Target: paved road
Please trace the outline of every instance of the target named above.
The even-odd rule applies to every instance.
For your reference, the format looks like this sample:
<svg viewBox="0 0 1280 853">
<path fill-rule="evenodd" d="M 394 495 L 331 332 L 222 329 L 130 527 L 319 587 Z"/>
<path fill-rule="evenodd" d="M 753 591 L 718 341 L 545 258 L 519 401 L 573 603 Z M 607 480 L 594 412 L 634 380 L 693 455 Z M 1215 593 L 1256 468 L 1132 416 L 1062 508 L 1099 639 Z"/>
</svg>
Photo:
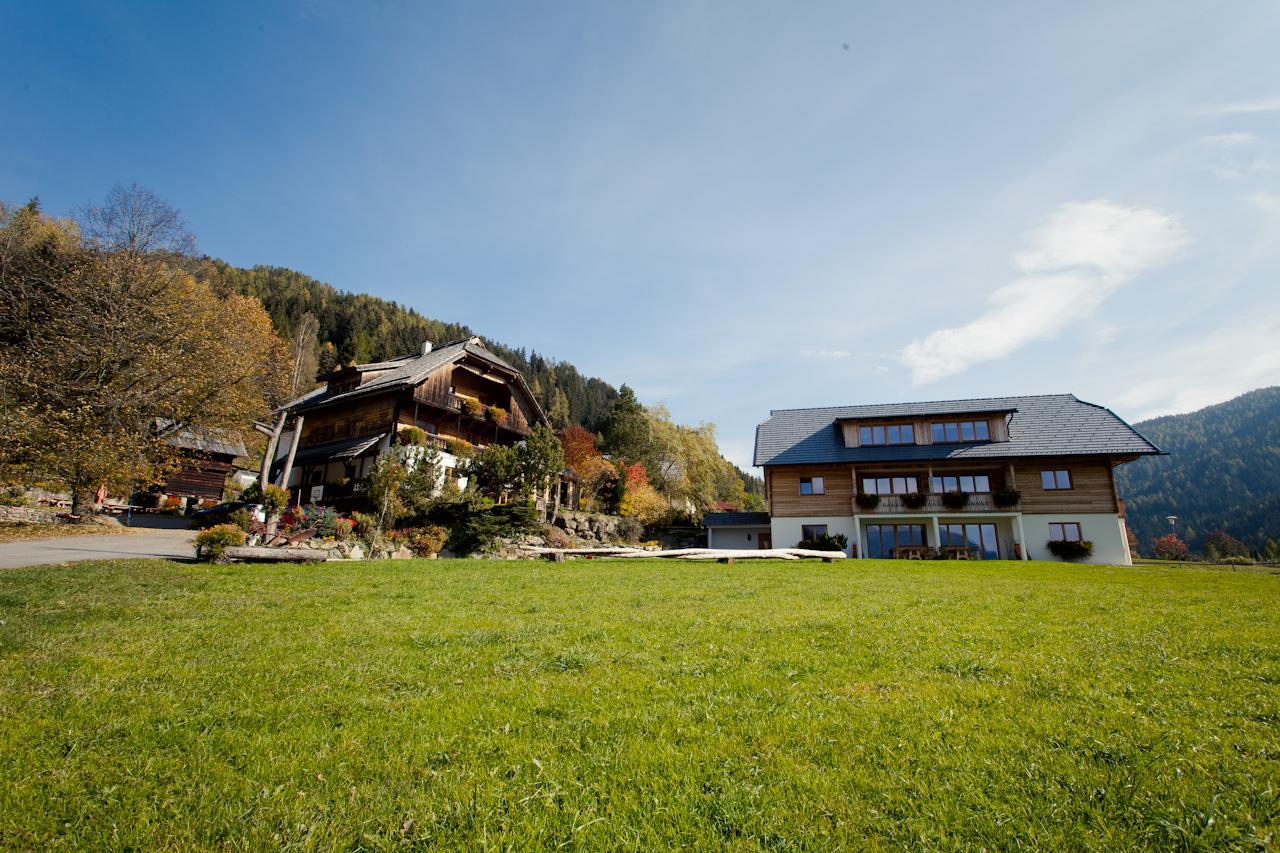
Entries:
<svg viewBox="0 0 1280 853">
<path fill-rule="evenodd" d="M 152 529 L 128 535 L 81 535 L 42 540 L 0 543 L 0 569 L 86 560 L 152 558 L 193 558 L 191 541 L 195 531 L 175 529 Z"/>
</svg>

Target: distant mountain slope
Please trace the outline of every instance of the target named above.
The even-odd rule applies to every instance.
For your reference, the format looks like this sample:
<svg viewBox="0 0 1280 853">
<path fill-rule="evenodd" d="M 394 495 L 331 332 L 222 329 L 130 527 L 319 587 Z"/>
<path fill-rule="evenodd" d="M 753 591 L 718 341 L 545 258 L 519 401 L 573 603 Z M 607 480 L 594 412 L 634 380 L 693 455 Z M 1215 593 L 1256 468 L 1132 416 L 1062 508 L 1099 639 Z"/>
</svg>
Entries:
<svg viewBox="0 0 1280 853">
<path fill-rule="evenodd" d="M 1144 458 L 1116 469 L 1120 494 L 1126 500 L 1129 524 L 1138 537 L 1144 552 L 1149 550 L 1151 539 L 1169 531 L 1166 516 L 1178 515 L 1178 532 L 1196 549 L 1202 547 L 1205 534 L 1220 528 L 1257 549 L 1267 537 L 1280 539 L 1280 387 L 1268 387 L 1189 414 L 1162 417 L 1136 424 L 1137 429 L 1171 456 Z"/>
<path fill-rule="evenodd" d="M 467 326 L 425 318 L 413 309 L 374 296 L 344 292 L 304 274 L 284 268 L 261 266 L 245 269 L 213 261 L 222 279 L 235 292 L 260 298 L 278 332 L 288 339 L 305 313 L 312 313 L 319 321 L 320 368 L 323 372 L 339 364 L 373 361 L 417 352 L 425 340 L 440 344 L 475 334 Z M 550 361 L 535 352 L 512 348 L 486 338 L 487 347 L 522 371 L 552 420 L 564 420 L 597 431 L 619 391 L 599 378 L 582 376 L 570 362 Z"/>
</svg>

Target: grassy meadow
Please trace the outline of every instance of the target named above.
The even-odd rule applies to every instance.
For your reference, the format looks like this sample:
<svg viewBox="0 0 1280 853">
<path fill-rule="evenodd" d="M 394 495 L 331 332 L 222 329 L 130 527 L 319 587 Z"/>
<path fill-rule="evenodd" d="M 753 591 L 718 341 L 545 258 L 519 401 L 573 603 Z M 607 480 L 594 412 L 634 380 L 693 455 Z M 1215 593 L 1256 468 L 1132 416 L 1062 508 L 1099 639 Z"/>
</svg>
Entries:
<svg viewBox="0 0 1280 853">
<path fill-rule="evenodd" d="M 1043 563 L 837 562 L 707 564 L 664 561 L 493 562 L 460 560 L 284 566 L 203 566 L 152 560 L 0 571 L 0 848 L 169 848 L 398 850 L 408 848 L 730 849 L 961 848 L 1121 849 L 1129 847 L 1275 849 L 1280 842 L 1280 574 L 1185 567 L 1114 568 Z"/>
</svg>

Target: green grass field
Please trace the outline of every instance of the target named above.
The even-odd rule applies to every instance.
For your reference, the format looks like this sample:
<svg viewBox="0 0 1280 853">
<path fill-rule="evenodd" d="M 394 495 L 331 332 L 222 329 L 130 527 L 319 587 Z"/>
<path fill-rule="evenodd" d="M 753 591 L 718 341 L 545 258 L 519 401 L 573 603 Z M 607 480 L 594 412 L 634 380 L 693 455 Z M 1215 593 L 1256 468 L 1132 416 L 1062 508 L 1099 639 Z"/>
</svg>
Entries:
<svg viewBox="0 0 1280 853">
<path fill-rule="evenodd" d="M 146 560 L 0 572 L 0 844 L 6 848 L 252 848 L 350 849 L 560 847 L 583 849 L 913 847 L 940 848 L 1272 848 L 1280 844 L 1280 577 L 1273 573 L 1148 567 L 1126 569 L 1041 563 L 741 563 L 730 566 L 652 560 L 531 563 L 452 561 L 280 566 L 203 566 Z"/>
</svg>

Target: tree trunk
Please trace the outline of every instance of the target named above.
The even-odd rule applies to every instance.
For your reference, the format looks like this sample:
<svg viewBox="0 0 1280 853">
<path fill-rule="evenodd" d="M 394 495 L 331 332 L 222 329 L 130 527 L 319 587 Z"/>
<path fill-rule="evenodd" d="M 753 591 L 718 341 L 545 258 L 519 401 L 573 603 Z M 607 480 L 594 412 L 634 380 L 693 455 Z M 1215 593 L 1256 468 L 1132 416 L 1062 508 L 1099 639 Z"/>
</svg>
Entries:
<svg viewBox="0 0 1280 853">
<path fill-rule="evenodd" d="M 270 468 L 273 462 L 279 438 L 287 418 L 287 412 L 282 412 L 264 450 L 263 460 L 260 471 L 259 488 L 265 488 L 268 482 Z"/>
</svg>

